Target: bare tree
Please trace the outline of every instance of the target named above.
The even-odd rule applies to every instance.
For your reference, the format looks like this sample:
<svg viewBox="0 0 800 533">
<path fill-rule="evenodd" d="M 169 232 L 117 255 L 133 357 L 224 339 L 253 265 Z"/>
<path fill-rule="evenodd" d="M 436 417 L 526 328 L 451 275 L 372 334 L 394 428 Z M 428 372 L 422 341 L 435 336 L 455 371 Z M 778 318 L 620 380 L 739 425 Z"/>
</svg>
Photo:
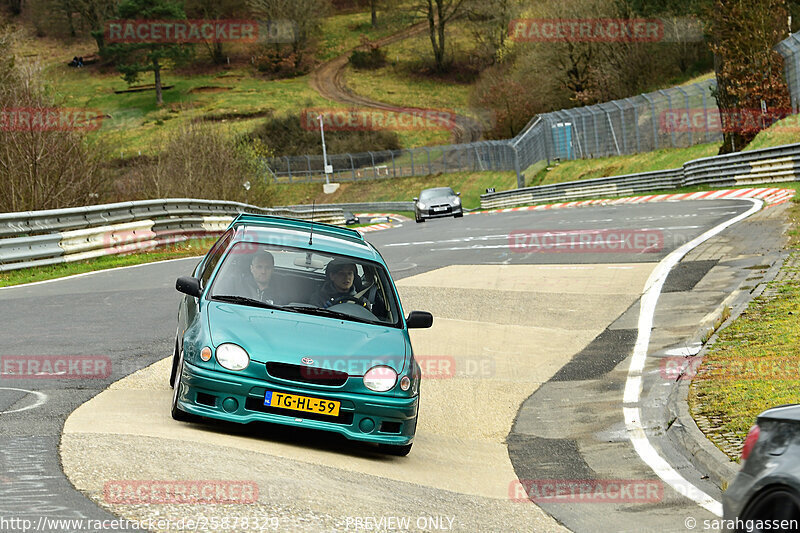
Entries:
<svg viewBox="0 0 800 533">
<path fill-rule="evenodd" d="M 294 39 L 290 47 L 295 57 L 295 67 L 302 62 L 304 52 L 310 45 L 313 39 L 320 33 L 323 18 L 331 11 L 330 0 L 247 0 L 250 9 L 254 15 L 269 22 L 290 23 L 294 26 Z M 276 50 L 280 48 L 281 44 L 275 43 Z"/>
<path fill-rule="evenodd" d="M 89 142 L 85 131 L 60 127 L 64 122 L 54 125 L 40 119 L 48 113 L 69 113 L 68 110 L 57 108 L 44 87 L 38 66 L 29 64 L 10 66 L 6 63 L 0 70 L 0 108 L 5 109 L 5 118 L 0 128 L 0 171 L 4 185 L 0 190 L 0 211 L 19 211 L 69 207 L 92 203 L 104 195 L 108 177 L 101 167 L 101 147 L 95 142 Z M 7 57 L 10 52 L 5 38 L 0 37 L 0 57 Z M 33 116 L 41 117 L 38 122 L 34 122 Z"/>
<path fill-rule="evenodd" d="M 466 0 L 417 0 L 410 5 L 412 10 L 426 19 L 428 23 L 429 31 L 429 35 L 432 47 L 436 69 L 441 72 L 445 70 L 446 32 L 447 24 L 462 14 Z"/>
<path fill-rule="evenodd" d="M 522 0 L 468 0 L 464 9 L 476 47 L 477 54 L 486 58 L 490 64 L 496 63 L 502 50 L 506 48 L 508 37 L 508 31 L 510 23 L 519 12 Z"/>
</svg>

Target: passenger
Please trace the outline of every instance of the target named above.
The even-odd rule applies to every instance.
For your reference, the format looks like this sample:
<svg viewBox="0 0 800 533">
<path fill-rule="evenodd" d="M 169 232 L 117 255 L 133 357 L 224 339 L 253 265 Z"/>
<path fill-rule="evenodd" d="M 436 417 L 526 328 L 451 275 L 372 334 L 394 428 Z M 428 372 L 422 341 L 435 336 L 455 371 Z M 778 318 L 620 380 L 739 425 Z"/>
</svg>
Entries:
<svg viewBox="0 0 800 533">
<path fill-rule="evenodd" d="M 316 306 L 326 308 L 349 301 L 368 308 L 370 307 L 366 299 L 356 293 L 356 289 L 354 285 L 354 281 L 357 274 L 357 268 L 354 263 L 340 259 L 335 259 L 328 264 L 326 268 L 326 280 L 318 293 L 311 298 L 311 303 Z"/>
</svg>

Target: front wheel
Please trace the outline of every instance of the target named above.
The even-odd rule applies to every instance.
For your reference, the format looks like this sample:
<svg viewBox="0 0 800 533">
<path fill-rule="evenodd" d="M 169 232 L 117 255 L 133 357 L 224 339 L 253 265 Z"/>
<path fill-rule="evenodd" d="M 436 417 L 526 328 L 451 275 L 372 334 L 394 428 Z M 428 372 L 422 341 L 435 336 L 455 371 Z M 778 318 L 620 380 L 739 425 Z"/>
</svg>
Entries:
<svg viewBox="0 0 800 533">
<path fill-rule="evenodd" d="M 174 420 L 185 422 L 189 422 L 197 420 L 197 417 L 181 410 L 178 404 L 178 400 L 181 390 L 181 379 L 184 363 L 182 350 L 179 357 L 175 375 L 171 411 L 171 415 Z"/>
<path fill-rule="evenodd" d="M 169 384 L 171 388 L 174 388 L 175 384 L 177 367 L 180 354 L 180 349 L 178 335 L 177 332 L 174 347 L 173 354 Z"/>
<path fill-rule="evenodd" d="M 399 456 L 407 456 L 411 450 L 413 442 L 406 445 L 399 445 L 379 444 L 379 451 L 388 455 Z"/>
<path fill-rule="evenodd" d="M 424 219 L 418 216 L 415 216 L 415 219 L 416 223 L 421 223 L 425 221 Z"/>
<path fill-rule="evenodd" d="M 459 218 L 463 217 L 463 211 L 455 214 L 454 213 L 454 218 Z"/>
</svg>

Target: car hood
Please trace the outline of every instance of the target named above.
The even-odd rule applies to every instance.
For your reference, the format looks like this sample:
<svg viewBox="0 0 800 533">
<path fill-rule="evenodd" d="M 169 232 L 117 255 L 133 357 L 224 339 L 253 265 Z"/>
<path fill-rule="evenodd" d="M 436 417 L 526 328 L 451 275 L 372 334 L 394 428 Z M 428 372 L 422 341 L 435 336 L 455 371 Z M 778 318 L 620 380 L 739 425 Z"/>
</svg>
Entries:
<svg viewBox="0 0 800 533">
<path fill-rule="evenodd" d="M 457 197 L 457 196 L 442 195 L 440 196 L 435 196 L 424 199 L 419 200 L 419 202 L 431 204 L 432 203 L 454 203 Z"/>
<path fill-rule="evenodd" d="M 405 334 L 402 329 L 340 320 L 292 312 L 272 310 L 220 302 L 208 302 L 208 321 L 211 340 L 215 347 L 223 343 L 230 342 L 244 347 L 254 362 L 278 362 L 299 365 L 304 357 L 314 360 L 313 366 L 345 370 L 353 376 L 377 364 L 386 364 L 399 372 L 403 371 L 407 354 Z"/>
</svg>

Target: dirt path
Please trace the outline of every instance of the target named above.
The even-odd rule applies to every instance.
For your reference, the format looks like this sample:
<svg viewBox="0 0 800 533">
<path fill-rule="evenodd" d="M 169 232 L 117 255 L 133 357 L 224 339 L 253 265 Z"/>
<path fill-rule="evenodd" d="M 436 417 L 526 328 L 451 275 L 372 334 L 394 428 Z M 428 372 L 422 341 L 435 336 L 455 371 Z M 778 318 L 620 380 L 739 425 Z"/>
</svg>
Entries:
<svg viewBox="0 0 800 533">
<path fill-rule="evenodd" d="M 383 102 L 377 101 L 355 93 L 345 84 L 344 73 L 352 50 L 343 54 L 318 66 L 311 74 L 310 81 L 310 86 L 325 98 L 345 104 L 397 112 L 430 111 L 422 108 L 410 107 L 403 107 Z M 481 138 L 482 128 L 480 124 L 470 117 L 455 115 L 451 127 L 453 134 L 453 143 L 459 143 L 476 141 Z M 421 22 L 393 35 L 374 41 L 379 46 L 384 46 L 417 35 L 426 31 L 428 27 L 426 22 Z"/>
</svg>

